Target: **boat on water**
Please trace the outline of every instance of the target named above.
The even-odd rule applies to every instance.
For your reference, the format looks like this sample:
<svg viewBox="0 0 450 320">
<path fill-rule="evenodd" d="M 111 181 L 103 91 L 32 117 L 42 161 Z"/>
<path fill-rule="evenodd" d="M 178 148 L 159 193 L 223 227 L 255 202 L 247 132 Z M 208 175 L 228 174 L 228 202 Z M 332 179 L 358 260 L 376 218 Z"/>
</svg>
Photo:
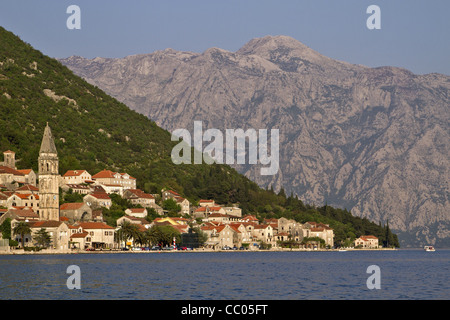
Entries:
<svg viewBox="0 0 450 320">
<path fill-rule="evenodd" d="M 425 251 L 430 252 L 434 252 L 435 250 L 436 249 L 432 246 L 425 246 L 424 249 Z"/>
</svg>

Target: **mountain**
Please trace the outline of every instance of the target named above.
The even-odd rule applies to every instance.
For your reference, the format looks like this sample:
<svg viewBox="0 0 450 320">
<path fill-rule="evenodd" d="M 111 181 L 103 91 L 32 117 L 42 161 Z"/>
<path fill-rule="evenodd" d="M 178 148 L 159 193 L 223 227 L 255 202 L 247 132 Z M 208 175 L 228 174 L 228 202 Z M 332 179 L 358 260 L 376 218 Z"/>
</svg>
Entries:
<svg viewBox="0 0 450 320">
<path fill-rule="evenodd" d="M 390 227 L 397 232 L 404 246 L 421 246 L 429 243 L 438 246 L 450 246 L 449 165 L 449 99 L 450 77 L 442 74 L 417 75 L 407 70 L 390 66 L 374 68 L 334 60 L 324 56 L 296 40 L 285 36 L 266 36 L 249 42 L 235 53 L 217 48 L 211 48 L 202 53 L 176 51 L 172 49 L 114 59 L 110 58 L 87 59 L 75 56 L 59 60 L 90 83 L 97 86 L 132 109 L 148 117 L 170 132 L 179 128 L 192 129 L 194 120 L 202 120 L 204 128 L 280 129 L 280 170 L 274 176 L 260 176 L 258 166 L 236 165 L 236 169 L 263 187 L 284 188 L 288 193 L 292 192 L 306 203 L 321 205 L 327 204 L 350 210 L 355 215 L 384 223 L 389 220 Z"/>
<path fill-rule="evenodd" d="M 185 164 L 175 165 L 171 158 L 172 149 L 179 143 L 171 140 L 171 134 L 143 115 L 139 114 L 76 75 L 56 60 L 49 58 L 22 41 L 15 35 L 0 27 L 0 151 L 12 150 L 16 153 L 18 169 L 32 168 L 38 173 L 37 162 L 43 133 L 48 121 L 55 139 L 55 146 L 58 152 L 60 174 L 64 174 L 67 170 L 84 169 L 93 174 L 104 169 L 128 173 L 136 178 L 138 188 L 150 193 L 159 193 L 163 187 L 173 189 L 195 204 L 201 199 L 214 199 L 217 203 L 225 205 L 238 204 L 242 209 L 243 214 L 255 214 L 259 219 L 287 217 L 302 223 L 312 221 L 329 224 L 335 231 L 335 244 L 366 234 L 374 234 L 382 242 L 388 240 L 390 244 L 398 245 L 398 237 L 389 231 L 388 224 L 382 226 L 359 217 L 354 217 L 346 210 L 325 206 L 318 207 L 306 204 L 292 195 L 287 197 L 283 189 L 278 194 L 271 190 L 264 190 L 228 165 L 206 164 L 191 165 Z"/>
</svg>

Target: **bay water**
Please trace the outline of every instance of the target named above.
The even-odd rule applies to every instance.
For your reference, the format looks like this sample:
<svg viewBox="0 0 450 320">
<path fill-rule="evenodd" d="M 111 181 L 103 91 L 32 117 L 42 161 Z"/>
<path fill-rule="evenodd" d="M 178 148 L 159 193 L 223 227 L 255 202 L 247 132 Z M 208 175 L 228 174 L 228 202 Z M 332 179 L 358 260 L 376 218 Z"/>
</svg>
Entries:
<svg viewBox="0 0 450 320">
<path fill-rule="evenodd" d="M 0 255 L 0 300 L 6 300 L 81 300 L 242 300 L 448 300 L 450 296 L 449 278 L 450 272 L 450 250 L 433 251 L 399 249 L 382 251 L 310 252 L 243 252 L 239 251 L 225 252 L 144 252 L 66 254 Z M 79 289 L 69 289 L 67 281 L 72 274 L 67 268 L 74 265 L 79 267 Z M 367 283 L 372 274 L 368 271 L 369 266 L 379 266 L 379 289 L 370 289 Z"/>
</svg>

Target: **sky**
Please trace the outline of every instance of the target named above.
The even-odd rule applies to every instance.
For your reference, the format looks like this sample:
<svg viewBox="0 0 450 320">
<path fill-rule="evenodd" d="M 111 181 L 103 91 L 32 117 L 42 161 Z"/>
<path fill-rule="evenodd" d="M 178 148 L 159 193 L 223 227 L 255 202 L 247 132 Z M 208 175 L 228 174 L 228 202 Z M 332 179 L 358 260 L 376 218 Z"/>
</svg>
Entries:
<svg viewBox="0 0 450 320">
<path fill-rule="evenodd" d="M 23 40 L 50 57 L 61 58 L 77 55 L 88 58 L 103 57 L 119 58 L 130 55 L 148 53 L 169 48 L 185 51 L 202 52 L 211 47 L 216 47 L 235 52 L 251 39 L 271 35 L 286 35 L 294 38 L 324 55 L 339 60 L 372 67 L 389 66 L 403 67 L 417 74 L 437 72 L 450 75 L 450 0 L 228 0 L 69 0 L 0 0 L 0 26 L 16 34 Z M 370 30 L 365 23 L 373 14 L 365 12 L 370 5 L 377 5 L 380 9 L 381 29 Z M 70 5 L 77 5 L 80 9 L 80 29 L 68 29 L 66 23 L 72 13 L 65 12 Z"/>
</svg>

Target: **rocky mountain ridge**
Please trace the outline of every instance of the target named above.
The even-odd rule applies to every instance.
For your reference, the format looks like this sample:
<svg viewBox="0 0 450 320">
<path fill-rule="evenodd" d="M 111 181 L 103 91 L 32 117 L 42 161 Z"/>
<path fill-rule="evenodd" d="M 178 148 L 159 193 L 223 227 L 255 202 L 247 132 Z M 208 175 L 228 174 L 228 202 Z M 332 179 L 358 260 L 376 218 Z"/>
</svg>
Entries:
<svg viewBox="0 0 450 320">
<path fill-rule="evenodd" d="M 398 233 L 402 245 L 420 246 L 425 244 L 450 245 L 449 164 L 449 99 L 450 77 L 442 74 L 417 75 L 405 69 L 393 67 L 372 68 L 334 60 L 324 56 L 296 40 L 285 36 L 269 36 L 251 40 L 235 53 L 213 47 L 202 53 L 184 52 L 171 49 L 117 59 L 105 58 L 85 59 L 77 56 L 59 60 L 75 73 L 138 112 L 144 114 L 169 131 L 182 128 L 192 131 L 194 120 L 203 121 L 204 128 L 280 129 L 280 169 L 275 176 L 260 176 L 259 166 L 241 165 L 234 167 L 262 186 L 272 186 L 276 191 L 282 187 L 289 193 L 293 192 L 306 203 L 327 204 L 349 209 L 355 215 L 384 223 L 388 220 L 390 227 Z"/>
</svg>

